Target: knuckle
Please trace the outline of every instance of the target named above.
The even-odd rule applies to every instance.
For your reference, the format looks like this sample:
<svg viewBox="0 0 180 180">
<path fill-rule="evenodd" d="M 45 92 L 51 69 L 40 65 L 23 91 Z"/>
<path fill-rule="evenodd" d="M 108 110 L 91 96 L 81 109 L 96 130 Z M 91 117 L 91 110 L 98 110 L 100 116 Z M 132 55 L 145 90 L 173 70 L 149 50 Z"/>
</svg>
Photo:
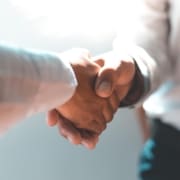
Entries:
<svg viewBox="0 0 180 180">
<path fill-rule="evenodd" d="M 113 114 L 109 114 L 107 118 L 106 119 L 107 124 L 108 123 L 112 121 L 113 117 Z"/>
<path fill-rule="evenodd" d="M 60 135 L 64 137 L 65 138 L 67 138 L 67 135 L 65 130 L 63 129 L 59 129 L 59 131 Z"/>
<path fill-rule="evenodd" d="M 101 120 L 102 121 L 98 121 L 94 120 L 93 123 L 92 130 L 96 132 L 94 133 L 98 133 L 98 134 L 102 132 L 106 127 L 106 123 L 105 122 Z"/>
</svg>

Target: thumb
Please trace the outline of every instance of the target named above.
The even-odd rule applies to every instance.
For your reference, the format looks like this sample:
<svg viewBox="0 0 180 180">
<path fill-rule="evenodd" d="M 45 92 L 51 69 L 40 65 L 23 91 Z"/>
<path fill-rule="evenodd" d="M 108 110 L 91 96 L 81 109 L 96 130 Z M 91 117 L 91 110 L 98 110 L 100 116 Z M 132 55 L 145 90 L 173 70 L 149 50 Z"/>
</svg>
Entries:
<svg viewBox="0 0 180 180">
<path fill-rule="evenodd" d="M 47 125 L 51 127 L 56 125 L 58 121 L 58 114 L 55 109 L 48 111 L 47 116 Z"/>
<path fill-rule="evenodd" d="M 106 98 L 106 97 L 110 97 L 115 87 L 115 78 L 116 68 L 112 62 L 111 64 L 108 60 L 107 62 L 107 58 L 110 59 L 110 57 L 108 57 L 110 53 L 107 53 L 102 56 L 98 56 L 93 58 L 93 61 L 101 67 L 97 75 L 97 78 L 95 84 L 95 91 L 98 96 Z"/>
<path fill-rule="evenodd" d="M 97 78 L 95 84 L 95 91 L 98 96 L 103 97 L 107 97 L 111 96 L 112 92 L 116 89 L 117 86 L 121 85 L 126 85 L 131 81 L 134 76 L 135 72 L 135 68 L 134 61 L 130 56 L 122 54 L 117 54 L 116 52 L 112 51 L 109 52 L 104 54 L 93 58 L 94 62 L 100 66 L 101 68 L 98 73 Z"/>
<path fill-rule="evenodd" d="M 114 70 L 106 67 L 105 66 L 101 68 L 97 76 L 96 82 L 95 85 L 95 91 L 98 96 L 106 98 L 106 97 L 110 97 L 113 91 L 114 87 Z"/>
</svg>

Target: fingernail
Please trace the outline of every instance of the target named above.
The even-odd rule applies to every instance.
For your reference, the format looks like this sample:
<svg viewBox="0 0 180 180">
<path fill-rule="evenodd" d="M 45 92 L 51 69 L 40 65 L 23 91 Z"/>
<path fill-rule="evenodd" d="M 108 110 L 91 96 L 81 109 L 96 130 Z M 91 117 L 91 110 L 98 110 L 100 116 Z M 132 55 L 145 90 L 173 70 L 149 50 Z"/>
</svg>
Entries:
<svg viewBox="0 0 180 180">
<path fill-rule="evenodd" d="M 74 144 L 74 142 L 72 138 L 73 137 L 67 137 L 68 141 L 73 144 Z"/>
<path fill-rule="evenodd" d="M 101 91 L 110 91 L 111 89 L 111 83 L 106 81 L 102 81 L 99 85 L 98 89 Z"/>
<path fill-rule="evenodd" d="M 77 145 L 81 143 L 81 140 L 78 139 L 74 137 L 67 137 L 67 138 L 71 144 Z"/>
<path fill-rule="evenodd" d="M 87 148 L 88 148 L 89 144 L 85 141 L 82 141 L 81 144 Z"/>
<path fill-rule="evenodd" d="M 98 89 L 98 91 L 101 95 L 105 97 L 110 95 L 112 88 L 111 83 L 107 81 L 103 81 L 99 84 Z"/>
<path fill-rule="evenodd" d="M 88 149 L 91 150 L 95 148 L 95 145 L 90 144 L 92 143 L 87 143 L 86 141 L 82 141 L 82 143 L 80 143 Z"/>
</svg>

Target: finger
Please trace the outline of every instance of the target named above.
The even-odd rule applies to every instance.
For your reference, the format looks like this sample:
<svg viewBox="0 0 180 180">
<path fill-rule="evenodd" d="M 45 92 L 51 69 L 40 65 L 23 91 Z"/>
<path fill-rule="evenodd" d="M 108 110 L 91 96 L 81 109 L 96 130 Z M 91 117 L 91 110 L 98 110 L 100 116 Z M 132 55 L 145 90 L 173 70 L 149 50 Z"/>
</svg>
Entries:
<svg viewBox="0 0 180 180">
<path fill-rule="evenodd" d="M 95 85 L 95 91 L 98 96 L 106 98 L 106 97 L 110 97 L 113 91 L 113 87 L 115 83 L 115 71 L 112 69 L 108 68 L 105 66 L 103 67 L 102 67 L 98 73 Z"/>
<path fill-rule="evenodd" d="M 95 90 L 97 95 L 101 97 L 110 97 L 110 96 L 117 85 L 124 85 L 128 83 L 132 80 L 133 77 L 135 72 L 135 68 L 133 59 L 128 56 L 123 56 L 120 58 L 118 57 L 120 56 L 113 52 L 109 52 L 101 56 L 101 58 L 101 60 L 99 57 L 93 58 L 94 62 L 96 62 L 100 64 L 102 58 L 103 60 L 104 58 L 104 64 L 102 68 L 100 70 L 98 74 L 95 86 Z"/>
<path fill-rule="evenodd" d="M 90 138 L 83 141 L 82 143 L 86 148 L 90 149 L 94 149 L 96 146 L 99 140 L 99 139 L 98 135 L 95 135 Z"/>
<path fill-rule="evenodd" d="M 88 131 L 85 130 L 81 133 L 82 139 L 83 137 L 82 144 L 83 145 L 87 148 L 90 149 L 94 149 L 95 148 L 97 143 L 98 143 L 99 137 L 99 135 L 95 133 Z"/>
<path fill-rule="evenodd" d="M 95 120 L 91 121 L 88 123 L 88 127 L 82 127 L 90 131 L 98 134 L 105 130 L 106 128 L 106 121 L 104 116 L 102 112 L 98 114 L 96 114 L 97 118 Z"/>
<path fill-rule="evenodd" d="M 76 128 L 81 129 L 85 129 L 92 132 L 99 134 L 100 133 L 104 130 L 106 129 L 106 121 L 103 114 L 101 110 L 97 111 L 97 110 L 93 112 L 95 113 L 92 113 L 92 115 L 90 119 L 88 119 L 84 118 L 84 119 L 81 123 L 75 122 L 74 125 Z"/>
<path fill-rule="evenodd" d="M 106 121 L 107 124 L 109 122 L 112 121 L 114 113 L 114 110 L 110 103 L 108 102 L 105 107 L 102 111 L 103 111 L 104 118 Z"/>
<path fill-rule="evenodd" d="M 81 137 L 79 130 L 74 127 L 72 123 L 65 118 L 63 116 L 59 115 L 58 125 L 58 129 L 61 135 L 68 139 L 72 144 L 80 144 L 82 140 Z"/>
<path fill-rule="evenodd" d="M 52 110 L 48 112 L 47 115 L 47 122 L 48 126 L 55 126 L 57 124 L 58 118 L 56 112 L 56 110 Z"/>
<path fill-rule="evenodd" d="M 100 65 L 101 67 L 101 68 L 98 74 L 95 86 L 95 90 L 97 95 L 101 97 L 108 97 L 112 94 L 115 83 L 115 77 L 116 71 L 120 63 L 120 61 L 117 61 L 117 55 L 112 51 L 109 52 L 99 56 L 93 57 L 93 61 Z"/>
<path fill-rule="evenodd" d="M 134 62 L 130 57 L 129 60 L 127 56 L 126 58 L 128 59 L 124 59 L 120 60 L 120 63 L 116 70 L 115 81 L 117 85 L 125 85 L 129 83 L 133 78 L 135 74 L 135 67 Z"/>
<path fill-rule="evenodd" d="M 116 88 L 116 92 L 119 100 L 120 101 L 125 98 L 128 93 L 131 86 L 131 83 L 129 83 L 129 84 L 121 86 L 119 86 Z"/>
<path fill-rule="evenodd" d="M 97 57 L 95 57 L 91 59 L 93 60 L 93 61 L 101 67 L 103 67 L 105 62 L 103 61 L 105 60 Z"/>
<path fill-rule="evenodd" d="M 86 147 L 88 149 L 94 149 L 96 147 L 97 141 L 98 138 L 94 138 L 93 140 L 84 140 L 82 141 L 82 145 Z"/>
<path fill-rule="evenodd" d="M 109 99 L 109 101 L 111 105 L 111 107 L 113 108 L 114 114 L 116 112 L 120 104 L 120 100 L 118 96 L 116 91 L 113 91 L 113 93 Z"/>
</svg>

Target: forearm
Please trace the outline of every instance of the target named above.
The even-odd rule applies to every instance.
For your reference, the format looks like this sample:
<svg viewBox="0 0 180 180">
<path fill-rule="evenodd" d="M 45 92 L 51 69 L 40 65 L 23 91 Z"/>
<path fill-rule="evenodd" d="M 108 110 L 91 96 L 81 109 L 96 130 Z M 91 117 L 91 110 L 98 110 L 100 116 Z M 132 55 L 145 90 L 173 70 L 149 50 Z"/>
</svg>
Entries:
<svg viewBox="0 0 180 180">
<path fill-rule="evenodd" d="M 0 127 L 4 129 L 10 123 L 15 121 L 26 117 L 38 112 L 43 112 L 56 107 L 57 106 L 64 103 L 66 101 L 71 97 L 75 89 L 77 83 L 72 70 L 69 64 L 62 61 L 61 60 L 58 55 L 48 53 L 31 51 L 32 50 L 25 50 L 13 47 L 9 47 L 1 45 L 0 48 L 0 82 L 1 86 L 0 91 Z"/>
<path fill-rule="evenodd" d="M 114 49 L 127 52 L 135 60 L 140 71 L 142 75 L 147 81 L 143 82 L 146 87 L 143 96 L 151 93 L 157 89 L 161 84 L 169 78 L 172 72 L 172 68 L 173 64 L 169 57 L 168 48 L 169 27 L 168 10 L 168 4 L 166 0 L 159 1 L 143 0 L 141 3 L 141 8 L 135 10 L 136 12 L 130 13 L 136 15 L 141 12 L 137 18 L 131 20 L 131 23 L 126 24 L 132 24 L 128 27 L 126 26 L 127 31 L 121 32 L 120 31 L 119 35 L 114 44 Z M 129 32 L 128 36 L 125 35 L 125 33 Z M 149 82 L 149 87 L 146 86 Z"/>
</svg>

